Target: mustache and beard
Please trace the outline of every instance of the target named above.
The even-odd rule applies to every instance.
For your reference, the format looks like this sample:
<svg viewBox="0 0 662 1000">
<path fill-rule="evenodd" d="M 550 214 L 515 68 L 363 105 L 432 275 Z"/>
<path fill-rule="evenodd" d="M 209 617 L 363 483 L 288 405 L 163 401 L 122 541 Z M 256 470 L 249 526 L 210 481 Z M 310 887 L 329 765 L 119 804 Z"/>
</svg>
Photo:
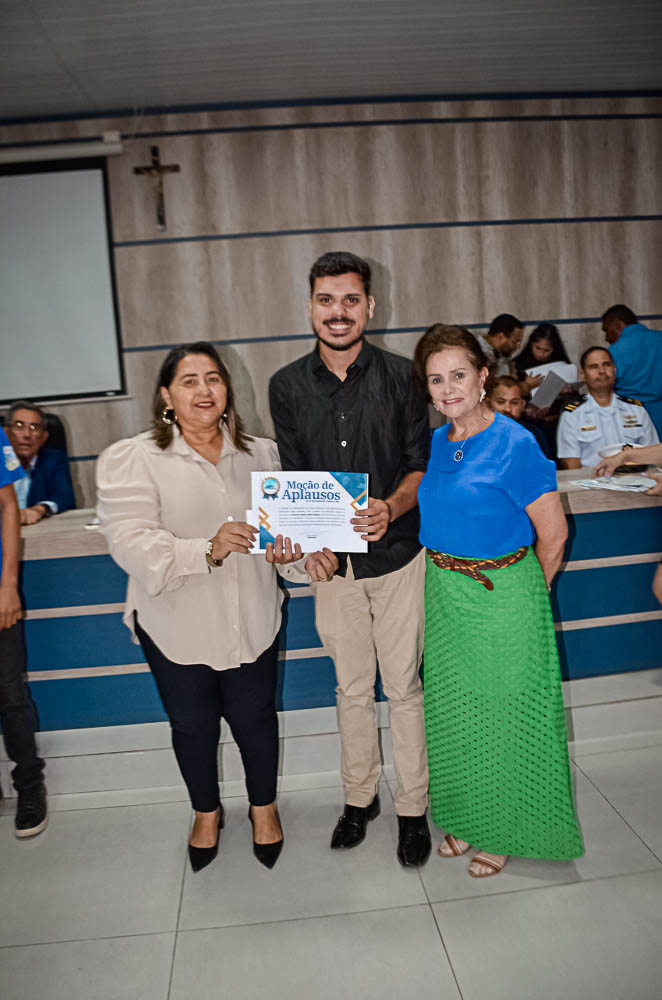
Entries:
<svg viewBox="0 0 662 1000">
<path fill-rule="evenodd" d="M 355 321 L 349 317 L 339 316 L 322 322 L 319 326 L 326 335 L 322 336 L 320 330 L 314 324 L 312 329 L 319 341 L 332 350 L 340 352 L 347 351 L 363 338 L 363 328 L 358 327 Z M 341 332 L 332 330 L 332 325 L 337 323 L 347 324 L 349 329 Z"/>
</svg>

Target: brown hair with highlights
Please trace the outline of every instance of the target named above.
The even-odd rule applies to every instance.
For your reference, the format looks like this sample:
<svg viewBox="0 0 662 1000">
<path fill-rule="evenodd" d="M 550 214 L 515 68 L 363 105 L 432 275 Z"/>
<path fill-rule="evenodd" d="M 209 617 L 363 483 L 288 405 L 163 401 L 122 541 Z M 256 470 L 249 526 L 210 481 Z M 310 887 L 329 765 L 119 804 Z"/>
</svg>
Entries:
<svg viewBox="0 0 662 1000">
<path fill-rule="evenodd" d="M 431 356 L 448 348 L 460 348 L 466 352 L 472 366 L 478 371 L 488 366 L 487 360 L 480 344 L 474 335 L 464 327 L 456 325 L 447 325 L 438 323 L 429 327 L 415 348 L 414 357 L 414 363 L 417 375 L 429 398 L 429 393 L 427 387 L 427 364 Z"/>
</svg>

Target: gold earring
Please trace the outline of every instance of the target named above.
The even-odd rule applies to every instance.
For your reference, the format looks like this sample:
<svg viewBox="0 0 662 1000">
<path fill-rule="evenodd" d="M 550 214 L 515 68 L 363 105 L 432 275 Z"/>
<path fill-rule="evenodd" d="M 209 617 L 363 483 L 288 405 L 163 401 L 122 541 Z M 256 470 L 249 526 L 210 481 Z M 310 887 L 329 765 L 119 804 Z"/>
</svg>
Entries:
<svg viewBox="0 0 662 1000">
<path fill-rule="evenodd" d="M 173 408 L 165 408 L 162 414 L 161 420 L 164 424 L 169 425 L 173 425 L 176 421 L 176 416 L 175 412 Z"/>
</svg>

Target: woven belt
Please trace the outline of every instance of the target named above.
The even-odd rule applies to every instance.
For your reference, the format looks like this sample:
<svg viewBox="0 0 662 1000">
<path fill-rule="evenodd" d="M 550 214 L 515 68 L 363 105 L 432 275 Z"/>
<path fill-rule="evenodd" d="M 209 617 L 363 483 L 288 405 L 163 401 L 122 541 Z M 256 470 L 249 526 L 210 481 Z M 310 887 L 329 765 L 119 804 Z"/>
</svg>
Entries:
<svg viewBox="0 0 662 1000">
<path fill-rule="evenodd" d="M 494 590 L 494 583 L 481 571 L 508 567 L 524 559 L 528 551 L 528 545 L 519 548 L 514 552 L 499 558 L 489 559 L 462 559 L 429 549 L 426 550 L 428 556 L 439 568 L 446 569 L 463 574 L 479 582 L 489 591 Z"/>
</svg>

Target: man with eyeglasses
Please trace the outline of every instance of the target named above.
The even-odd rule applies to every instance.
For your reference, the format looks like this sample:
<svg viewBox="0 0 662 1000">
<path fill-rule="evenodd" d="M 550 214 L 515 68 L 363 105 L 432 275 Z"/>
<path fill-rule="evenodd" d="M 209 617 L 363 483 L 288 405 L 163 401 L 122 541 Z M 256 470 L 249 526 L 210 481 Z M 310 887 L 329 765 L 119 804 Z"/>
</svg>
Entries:
<svg viewBox="0 0 662 1000">
<path fill-rule="evenodd" d="M 15 483 L 20 513 L 20 524 L 25 525 L 34 524 L 46 517 L 74 508 L 75 500 L 67 456 L 62 451 L 44 447 L 48 437 L 43 410 L 35 404 L 19 400 L 11 406 L 5 418 L 5 425 L 9 439 L 26 476 Z"/>
</svg>

